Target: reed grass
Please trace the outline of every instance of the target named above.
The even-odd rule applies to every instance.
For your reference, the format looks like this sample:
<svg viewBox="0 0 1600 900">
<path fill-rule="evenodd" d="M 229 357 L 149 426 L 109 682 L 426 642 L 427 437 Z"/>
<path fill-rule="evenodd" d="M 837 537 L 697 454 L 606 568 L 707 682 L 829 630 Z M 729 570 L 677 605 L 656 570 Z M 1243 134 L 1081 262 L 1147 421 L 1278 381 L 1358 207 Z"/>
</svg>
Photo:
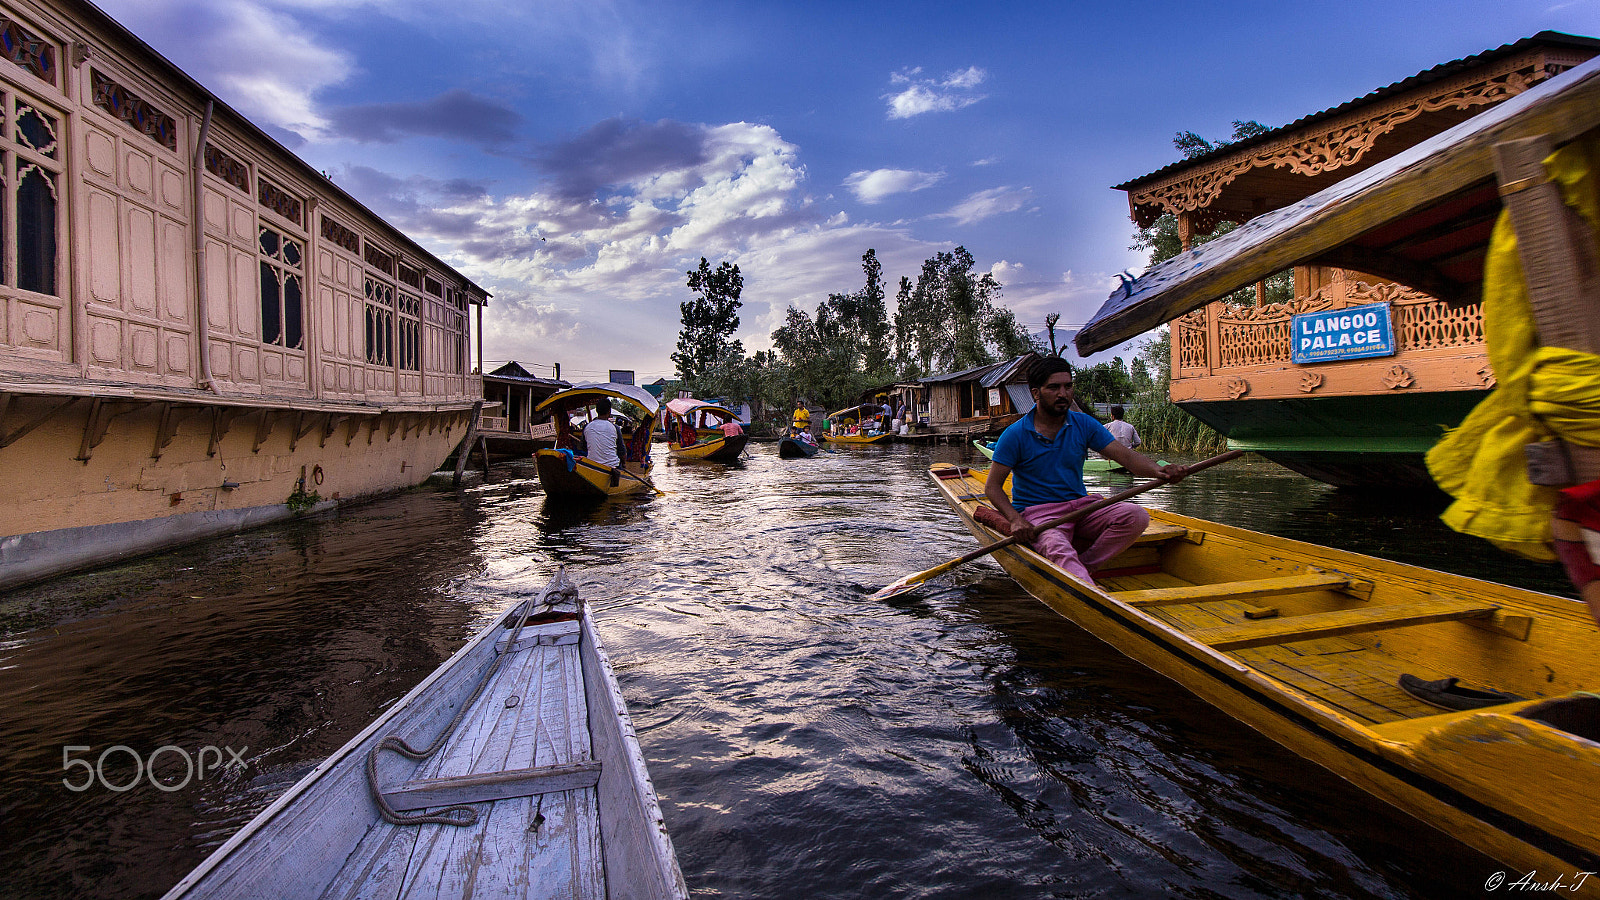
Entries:
<svg viewBox="0 0 1600 900">
<path fill-rule="evenodd" d="M 1138 431 L 1147 452 L 1165 452 L 1211 456 L 1228 448 L 1224 436 L 1174 404 L 1164 395 L 1142 397 L 1127 409 L 1126 418 Z"/>
</svg>

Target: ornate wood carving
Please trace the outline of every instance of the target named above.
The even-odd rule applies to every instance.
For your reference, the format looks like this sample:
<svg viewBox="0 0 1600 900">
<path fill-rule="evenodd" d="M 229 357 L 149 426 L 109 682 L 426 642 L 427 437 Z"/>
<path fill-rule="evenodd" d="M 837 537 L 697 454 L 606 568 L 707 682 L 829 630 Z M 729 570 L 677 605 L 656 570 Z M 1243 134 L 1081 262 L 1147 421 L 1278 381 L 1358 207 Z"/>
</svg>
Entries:
<svg viewBox="0 0 1600 900">
<path fill-rule="evenodd" d="M 1404 102 L 1389 103 L 1365 112 L 1360 119 L 1340 118 L 1315 135 L 1293 134 L 1261 146 L 1248 156 L 1224 162 L 1207 170 L 1177 175 L 1175 179 L 1129 195 L 1138 227 L 1147 227 L 1163 213 L 1190 213 L 1210 207 L 1225 187 L 1247 171 L 1258 168 L 1286 168 L 1296 175 L 1313 176 L 1358 163 L 1384 134 L 1426 113 L 1491 105 L 1518 95 L 1552 75 L 1545 67 L 1495 73 L 1466 84 L 1457 81 L 1432 94 Z M 1199 218 L 1192 221 L 1197 233 L 1209 233 Z"/>
<path fill-rule="evenodd" d="M 1408 388 L 1415 384 L 1415 379 L 1412 372 L 1404 366 L 1396 364 L 1390 367 L 1381 379 L 1383 384 L 1392 390 L 1398 390 Z"/>
<path fill-rule="evenodd" d="M 1242 378 L 1233 378 L 1228 382 L 1226 390 L 1230 399 L 1237 400 L 1246 395 L 1249 391 L 1250 387 L 1249 382 Z"/>
<path fill-rule="evenodd" d="M 90 413 L 85 425 L 84 433 L 79 452 L 75 459 L 86 464 L 90 461 L 93 451 L 104 439 L 108 431 L 112 420 L 117 417 L 147 406 L 148 402 L 139 401 L 125 402 L 106 401 L 100 398 L 93 398 Z"/>
<path fill-rule="evenodd" d="M 1304 393 L 1311 393 L 1322 386 L 1324 382 L 1324 377 L 1319 373 L 1307 371 L 1302 373 L 1299 384 L 1300 391 Z"/>
</svg>

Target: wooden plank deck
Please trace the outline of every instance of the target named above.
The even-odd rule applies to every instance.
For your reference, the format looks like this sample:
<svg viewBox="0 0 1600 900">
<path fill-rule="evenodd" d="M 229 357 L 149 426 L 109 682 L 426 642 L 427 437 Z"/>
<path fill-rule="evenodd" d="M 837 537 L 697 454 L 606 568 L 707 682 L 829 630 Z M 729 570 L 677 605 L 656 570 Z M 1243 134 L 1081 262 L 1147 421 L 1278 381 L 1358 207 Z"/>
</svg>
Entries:
<svg viewBox="0 0 1600 900">
<path fill-rule="evenodd" d="M 494 779 L 474 778 L 515 770 L 524 772 L 521 795 L 469 804 L 480 816 L 473 826 L 379 824 L 371 828 L 323 898 L 417 900 L 450 897 L 605 897 L 606 891 L 600 842 L 599 811 L 575 621 L 570 643 L 520 642 L 444 746 L 403 786 L 389 786 L 401 807 L 410 792 L 446 785 L 449 791 Z M 579 787 L 542 792 L 534 781 L 547 780 L 579 782 Z M 440 812 L 441 805 L 423 811 Z"/>
</svg>

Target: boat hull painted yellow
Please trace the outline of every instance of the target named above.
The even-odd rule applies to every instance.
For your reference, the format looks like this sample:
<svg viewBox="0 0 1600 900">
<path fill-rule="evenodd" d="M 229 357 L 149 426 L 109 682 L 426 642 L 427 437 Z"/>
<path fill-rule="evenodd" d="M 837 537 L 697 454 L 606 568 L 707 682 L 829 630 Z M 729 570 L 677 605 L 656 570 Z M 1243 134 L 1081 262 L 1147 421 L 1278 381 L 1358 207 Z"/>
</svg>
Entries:
<svg viewBox="0 0 1600 900">
<path fill-rule="evenodd" d="M 860 435 L 823 435 L 825 442 L 849 446 L 888 443 L 893 435 L 888 432 L 874 436 Z"/>
<path fill-rule="evenodd" d="M 627 466 L 623 469 L 614 469 L 581 456 L 576 456 L 574 468 L 569 471 L 567 456 L 559 450 L 541 449 L 535 455 L 538 477 L 547 496 L 600 498 L 631 495 L 655 490 L 648 481 L 650 467 Z"/>
<path fill-rule="evenodd" d="M 1578 602 L 1151 510 L 1151 526 L 1136 544 L 1097 574 L 1101 586 L 1079 582 L 1027 547 L 996 552 L 995 560 L 1034 597 L 1119 650 L 1286 747 L 1405 811 L 1522 872 L 1565 873 L 1569 889 L 1579 872 L 1600 870 L 1600 740 L 1590 699 L 1572 695 L 1600 688 L 1600 657 L 1593 623 Z M 1530 700 L 1465 713 L 1436 709 L 1400 691 L 1395 682 L 1401 671 L 1431 680 L 1447 676 L 1525 696 Z M 988 544 L 1001 536 L 973 520 L 987 470 L 976 469 L 955 478 L 934 480 L 978 540 Z M 1342 585 L 1276 593 L 1287 581 L 1325 579 L 1342 580 Z M 1592 723 L 1563 730 L 1546 721 L 1575 711 Z M 1574 896 L 1600 896 L 1600 883 L 1591 878 Z"/>
<path fill-rule="evenodd" d="M 669 454 L 678 459 L 724 461 L 737 460 L 749 441 L 748 435 L 741 434 L 731 437 L 721 436 L 684 447 L 676 442 L 669 444 Z"/>
</svg>

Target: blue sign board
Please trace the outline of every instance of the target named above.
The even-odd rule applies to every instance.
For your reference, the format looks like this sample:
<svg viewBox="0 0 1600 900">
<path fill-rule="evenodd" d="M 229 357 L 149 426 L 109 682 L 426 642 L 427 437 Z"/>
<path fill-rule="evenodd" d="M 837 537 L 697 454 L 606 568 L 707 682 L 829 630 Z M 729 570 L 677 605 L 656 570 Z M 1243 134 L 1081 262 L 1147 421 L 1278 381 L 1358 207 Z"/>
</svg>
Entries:
<svg viewBox="0 0 1600 900">
<path fill-rule="evenodd" d="M 1296 365 L 1392 355 L 1395 351 L 1390 307 L 1386 302 L 1356 307 L 1295 315 L 1291 321 L 1292 362 Z"/>
</svg>

